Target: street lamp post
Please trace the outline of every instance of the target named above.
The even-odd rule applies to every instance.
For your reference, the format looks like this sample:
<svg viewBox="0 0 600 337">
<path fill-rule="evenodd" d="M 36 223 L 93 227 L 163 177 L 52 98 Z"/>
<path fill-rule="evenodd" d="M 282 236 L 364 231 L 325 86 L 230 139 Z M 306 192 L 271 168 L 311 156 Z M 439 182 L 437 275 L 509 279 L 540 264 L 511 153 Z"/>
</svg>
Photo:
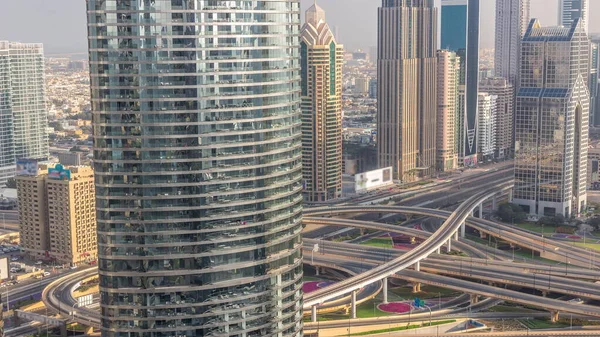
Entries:
<svg viewBox="0 0 600 337">
<path fill-rule="evenodd" d="M 433 326 L 432 325 L 432 312 L 430 307 L 429 306 L 425 306 L 429 311 L 429 327 Z"/>
</svg>

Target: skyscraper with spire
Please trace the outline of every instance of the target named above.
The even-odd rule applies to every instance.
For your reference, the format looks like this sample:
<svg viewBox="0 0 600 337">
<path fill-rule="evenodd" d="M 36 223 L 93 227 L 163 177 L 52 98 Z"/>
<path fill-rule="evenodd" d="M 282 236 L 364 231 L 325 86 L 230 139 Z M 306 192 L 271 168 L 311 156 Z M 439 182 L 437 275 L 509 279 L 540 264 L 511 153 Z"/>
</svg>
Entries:
<svg viewBox="0 0 600 337">
<path fill-rule="evenodd" d="M 340 197 L 342 189 L 342 81 L 343 47 L 337 41 L 325 19 L 325 12 L 316 2 L 307 10 L 305 17 L 306 21 L 301 30 L 300 52 L 301 56 L 302 141 L 304 193 L 307 201 L 324 201 Z"/>
<path fill-rule="evenodd" d="M 394 179 L 408 182 L 432 175 L 435 171 L 436 147 L 436 122 L 437 100 L 436 94 L 437 72 L 437 11 L 432 0 L 383 0 L 378 12 L 378 104 L 377 147 L 379 167 L 393 167 Z"/>
</svg>

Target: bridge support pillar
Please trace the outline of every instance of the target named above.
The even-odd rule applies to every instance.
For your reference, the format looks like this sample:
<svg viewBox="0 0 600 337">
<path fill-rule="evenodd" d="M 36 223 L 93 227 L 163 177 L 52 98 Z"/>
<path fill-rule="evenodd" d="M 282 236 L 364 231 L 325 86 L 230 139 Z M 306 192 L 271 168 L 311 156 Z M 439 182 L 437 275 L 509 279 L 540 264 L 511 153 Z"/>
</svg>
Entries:
<svg viewBox="0 0 600 337">
<path fill-rule="evenodd" d="M 512 203 L 513 201 L 513 191 L 511 188 L 508 193 L 508 202 Z"/>
<path fill-rule="evenodd" d="M 452 249 L 451 246 L 451 239 L 448 239 L 447 244 L 447 253 L 450 253 Z"/>
<path fill-rule="evenodd" d="M 383 295 L 383 304 L 387 304 L 388 302 L 388 280 L 389 279 L 385 278 L 383 280 L 383 287 L 382 291 Z"/>
<path fill-rule="evenodd" d="M 460 236 L 461 238 L 465 238 L 466 234 L 466 224 L 463 222 L 460 227 Z"/>
<path fill-rule="evenodd" d="M 363 236 L 365 235 L 365 229 L 363 228 L 358 229 L 360 230 L 360 235 Z"/>
<path fill-rule="evenodd" d="M 558 322 L 559 318 L 559 312 L 557 311 L 551 311 L 551 322 L 554 323 Z"/>
<path fill-rule="evenodd" d="M 351 298 L 351 317 L 352 319 L 356 319 L 357 317 L 357 310 L 356 303 L 357 291 L 355 290 L 356 291 L 352 291 Z"/>
<path fill-rule="evenodd" d="M 485 232 L 479 231 L 479 234 L 481 239 L 485 239 L 487 238 L 487 234 Z"/>
<path fill-rule="evenodd" d="M 416 271 L 420 271 L 420 261 L 417 261 L 414 265 L 414 270 Z"/>
<path fill-rule="evenodd" d="M 315 268 L 316 272 L 316 276 L 320 276 L 320 269 L 317 265 Z"/>
<path fill-rule="evenodd" d="M 479 204 L 478 209 L 478 216 L 479 218 L 483 218 L 483 202 Z"/>
<path fill-rule="evenodd" d="M 441 254 L 441 249 L 442 248 L 438 247 L 436 252 L 437 254 Z"/>
<path fill-rule="evenodd" d="M 477 295 L 470 295 L 470 301 L 471 305 L 477 304 L 479 301 L 479 296 Z"/>
<path fill-rule="evenodd" d="M 413 293 L 420 293 L 421 291 L 421 284 L 422 283 L 418 282 L 414 284 L 413 285 Z"/>
<path fill-rule="evenodd" d="M 453 236 L 454 240 L 458 241 L 459 239 L 459 231 L 455 231 L 457 232 L 454 232 Z"/>
<path fill-rule="evenodd" d="M 66 323 L 62 322 L 64 323 L 60 324 L 60 336 L 63 337 L 67 337 L 67 330 Z M 93 333 L 93 330 L 92 331 Z M 87 335 L 87 332 L 86 333 Z"/>
<path fill-rule="evenodd" d="M 317 322 L 317 306 L 315 305 L 314 304 L 311 308 L 311 321 L 313 322 Z"/>
<path fill-rule="evenodd" d="M 543 297 L 547 297 L 548 293 L 548 291 L 544 291 L 546 290 L 542 291 L 542 295 Z"/>
<path fill-rule="evenodd" d="M 495 196 L 493 196 L 492 201 L 492 211 L 496 211 L 497 207 L 497 197 Z"/>
</svg>

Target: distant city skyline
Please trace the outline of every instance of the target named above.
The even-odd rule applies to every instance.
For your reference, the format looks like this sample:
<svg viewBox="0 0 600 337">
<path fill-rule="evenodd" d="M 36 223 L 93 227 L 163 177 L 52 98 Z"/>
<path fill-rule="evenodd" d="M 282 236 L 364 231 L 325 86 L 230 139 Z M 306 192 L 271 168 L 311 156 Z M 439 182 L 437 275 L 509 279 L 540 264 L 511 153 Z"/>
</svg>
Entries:
<svg viewBox="0 0 600 337">
<path fill-rule="evenodd" d="M 44 43 L 44 48 L 47 56 L 59 56 L 56 54 L 79 54 L 83 58 L 87 58 L 86 17 L 85 1 L 76 0 L 32 0 L 30 1 L 6 1 L 0 2 L 0 40 L 7 40 L 34 43 Z M 367 49 L 370 45 L 376 45 L 377 31 L 377 9 L 381 4 L 380 0 L 317 0 L 318 4 L 329 13 L 329 21 L 332 28 L 338 27 L 340 42 L 350 51 L 359 48 Z M 481 22 L 482 43 L 481 48 L 494 48 L 494 34 L 495 0 L 482 0 L 481 9 L 482 13 Z M 547 26 L 557 25 L 559 0 L 531 0 L 532 6 L 531 17 L 540 19 Z M 592 19 L 589 24 L 590 32 L 600 32 L 600 20 L 596 21 Z M 600 13 L 600 1 L 590 1 L 590 13 Z M 301 14 L 312 4 L 315 0 L 301 0 Z M 339 5 L 341 1 L 348 10 L 341 9 Z M 36 22 L 40 25 L 32 26 L 29 22 Z M 39 30 L 39 26 L 48 28 Z M 353 10 L 358 8 L 362 10 Z"/>
</svg>

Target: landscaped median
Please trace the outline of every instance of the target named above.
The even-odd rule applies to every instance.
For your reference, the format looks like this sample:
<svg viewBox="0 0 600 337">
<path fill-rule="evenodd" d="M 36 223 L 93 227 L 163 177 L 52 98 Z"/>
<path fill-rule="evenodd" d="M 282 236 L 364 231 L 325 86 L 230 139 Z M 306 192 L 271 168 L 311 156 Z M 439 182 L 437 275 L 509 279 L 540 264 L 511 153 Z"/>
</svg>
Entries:
<svg viewBox="0 0 600 337">
<path fill-rule="evenodd" d="M 437 326 L 445 324 L 454 323 L 457 321 L 455 320 L 446 320 L 442 321 L 437 321 L 429 323 L 430 322 L 419 324 L 415 324 L 385 329 L 366 331 L 357 333 L 353 333 L 345 336 L 361 336 L 387 333 L 421 328 L 433 326 Z"/>
</svg>

